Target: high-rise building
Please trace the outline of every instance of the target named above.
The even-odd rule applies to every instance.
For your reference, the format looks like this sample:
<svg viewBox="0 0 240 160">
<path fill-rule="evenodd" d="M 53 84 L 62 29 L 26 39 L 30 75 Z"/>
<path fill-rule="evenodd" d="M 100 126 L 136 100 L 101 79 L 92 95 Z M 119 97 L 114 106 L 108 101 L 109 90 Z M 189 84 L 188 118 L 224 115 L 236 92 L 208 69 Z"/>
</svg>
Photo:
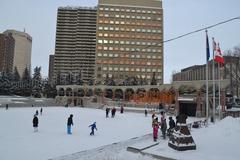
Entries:
<svg viewBox="0 0 240 160">
<path fill-rule="evenodd" d="M 14 48 L 15 42 L 12 36 L 10 35 L 8 35 L 0 34 L 0 72 L 11 73 L 13 70 L 13 64 Z"/>
<path fill-rule="evenodd" d="M 133 77 L 142 81 L 142 80 L 150 84 L 154 74 L 158 84 L 163 84 L 163 16 L 162 1 L 160 0 L 99 0 L 98 10 L 97 25 L 96 65 L 95 72 L 96 80 L 101 83 L 107 77 L 114 77 L 115 80 L 121 80 L 117 83 L 121 83 L 128 78 Z"/>
<path fill-rule="evenodd" d="M 20 75 L 21 76 L 22 76 L 26 66 L 29 71 L 30 74 L 31 68 L 31 57 L 32 41 L 32 37 L 28 34 L 27 33 L 14 30 L 7 30 L 4 32 L 2 32 L 6 35 L 11 35 L 15 41 L 14 46 L 13 62 L 12 69 L 16 66 Z"/>
<path fill-rule="evenodd" d="M 94 78 L 95 57 L 96 37 L 96 28 L 97 8 L 83 7 L 59 7 L 58 10 L 57 20 L 56 37 L 56 42 L 54 59 L 54 63 L 53 80 L 49 81 L 55 81 L 58 73 L 69 75 L 69 73 L 73 77 L 81 73 L 82 80 L 86 82 Z"/>
</svg>

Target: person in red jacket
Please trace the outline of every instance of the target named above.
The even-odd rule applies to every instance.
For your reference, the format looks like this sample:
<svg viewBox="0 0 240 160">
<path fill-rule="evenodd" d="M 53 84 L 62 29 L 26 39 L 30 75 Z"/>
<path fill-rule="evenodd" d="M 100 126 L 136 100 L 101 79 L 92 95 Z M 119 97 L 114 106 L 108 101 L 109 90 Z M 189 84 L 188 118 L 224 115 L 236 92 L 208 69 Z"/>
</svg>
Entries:
<svg viewBox="0 0 240 160">
<path fill-rule="evenodd" d="M 153 140 L 156 142 L 158 138 L 158 134 L 159 124 L 157 119 L 158 118 L 154 119 L 152 126 L 153 126 Z"/>
</svg>

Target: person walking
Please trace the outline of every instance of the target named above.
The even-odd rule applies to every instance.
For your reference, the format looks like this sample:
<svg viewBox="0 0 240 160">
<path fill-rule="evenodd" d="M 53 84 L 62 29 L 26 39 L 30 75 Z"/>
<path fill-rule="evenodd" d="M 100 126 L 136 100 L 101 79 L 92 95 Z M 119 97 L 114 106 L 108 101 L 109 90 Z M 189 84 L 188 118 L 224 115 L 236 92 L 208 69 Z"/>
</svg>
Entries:
<svg viewBox="0 0 240 160">
<path fill-rule="evenodd" d="M 38 114 L 38 110 L 36 110 L 35 115 L 38 116 L 39 112 Z"/>
<path fill-rule="evenodd" d="M 163 138 L 166 139 L 166 134 L 167 126 L 165 114 L 162 110 L 161 115 L 161 129 Z"/>
<path fill-rule="evenodd" d="M 37 115 L 34 115 L 33 121 L 31 122 L 33 122 L 34 132 L 38 132 L 38 119 Z"/>
<path fill-rule="evenodd" d="M 106 118 L 110 117 L 109 116 L 110 107 L 109 109 L 109 107 L 106 107 Z"/>
<path fill-rule="evenodd" d="M 8 104 L 6 104 L 6 110 L 8 110 Z"/>
<path fill-rule="evenodd" d="M 94 135 L 94 129 L 98 130 L 97 129 L 96 126 L 96 122 L 95 122 L 92 124 L 88 126 L 91 127 L 91 131 L 90 134 L 91 136 Z"/>
<path fill-rule="evenodd" d="M 72 125 L 73 127 L 73 121 L 72 117 L 73 119 L 73 115 L 72 113 L 68 119 L 67 124 L 67 134 L 72 134 L 71 127 Z"/>
<path fill-rule="evenodd" d="M 40 115 L 42 115 L 43 109 L 41 107 L 40 111 Z"/>
<path fill-rule="evenodd" d="M 120 108 L 120 113 L 123 114 L 124 110 L 124 108 L 122 104 Z"/>
<path fill-rule="evenodd" d="M 168 135 L 172 134 L 173 131 L 176 125 L 174 119 L 173 121 L 172 117 L 169 117 L 169 127 L 167 133 L 168 131 Z"/>
<path fill-rule="evenodd" d="M 145 109 L 145 116 L 146 118 L 148 113 L 146 107 Z"/>
<path fill-rule="evenodd" d="M 113 119 L 115 117 L 116 109 L 114 106 L 111 111 L 112 117 Z"/>
<path fill-rule="evenodd" d="M 154 142 L 156 142 L 158 138 L 158 133 L 159 125 L 158 120 L 156 117 L 153 121 L 152 128 L 153 126 L 153 138 Z"/>
</svg>

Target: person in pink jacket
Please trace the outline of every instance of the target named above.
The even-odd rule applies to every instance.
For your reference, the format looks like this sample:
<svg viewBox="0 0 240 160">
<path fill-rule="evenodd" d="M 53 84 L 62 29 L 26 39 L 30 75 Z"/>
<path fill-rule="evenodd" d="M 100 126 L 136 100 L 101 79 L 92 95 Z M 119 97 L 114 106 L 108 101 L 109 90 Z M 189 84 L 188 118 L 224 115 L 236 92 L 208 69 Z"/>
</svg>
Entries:
<svg viewBox="0 0 240 160">
<path fill-rule="evenodd" d="M 157 141 L 158 137 L 158 133 L 159 125 L 158 120 L 156 117 L 153 122 L 153 140 L 156 141 Z"/>
</svg>

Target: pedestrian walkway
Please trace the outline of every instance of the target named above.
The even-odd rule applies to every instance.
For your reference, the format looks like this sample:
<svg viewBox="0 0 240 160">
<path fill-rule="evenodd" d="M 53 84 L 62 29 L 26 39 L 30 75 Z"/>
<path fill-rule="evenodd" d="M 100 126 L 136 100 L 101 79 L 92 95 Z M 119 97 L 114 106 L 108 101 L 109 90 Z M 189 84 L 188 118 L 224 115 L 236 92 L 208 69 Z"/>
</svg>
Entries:
<svg viewBox="0 0 240 160">
<path fill-rule="evenodd" d="M 48 160 L 84 160 L 109 159 L 119 159 L 117 160 L 129 159 L 128 157 L 131 157 L 130 159 L 133 160 L 138 160 L 140 155 L 133 152 L 126 151 L 129 146 L 136 147 L 143 149 L 149 148 L 148 144 L 151 147 L 159 144 L 152 141 L 152 134 L 148 134 L 146 135 L 139 137 L 137 137 L 124 141 L 107 145 L 93 149 L 79 152 L 54 158 Z M 166 158 L 158 156 L 155 156 L 151 154 L 147 153 L 141 153 L 142 155 L 141 154 L 142 159 L 159 160 L 171 160 Z M 132 159 L 132 157 L 137 157 L 135 158 L 137 159 Z M 120 157 L 124 157 L 125 158 L 120 158 Z M 146 145 L 143 144 L 145 143 Z"/>
</svg>

